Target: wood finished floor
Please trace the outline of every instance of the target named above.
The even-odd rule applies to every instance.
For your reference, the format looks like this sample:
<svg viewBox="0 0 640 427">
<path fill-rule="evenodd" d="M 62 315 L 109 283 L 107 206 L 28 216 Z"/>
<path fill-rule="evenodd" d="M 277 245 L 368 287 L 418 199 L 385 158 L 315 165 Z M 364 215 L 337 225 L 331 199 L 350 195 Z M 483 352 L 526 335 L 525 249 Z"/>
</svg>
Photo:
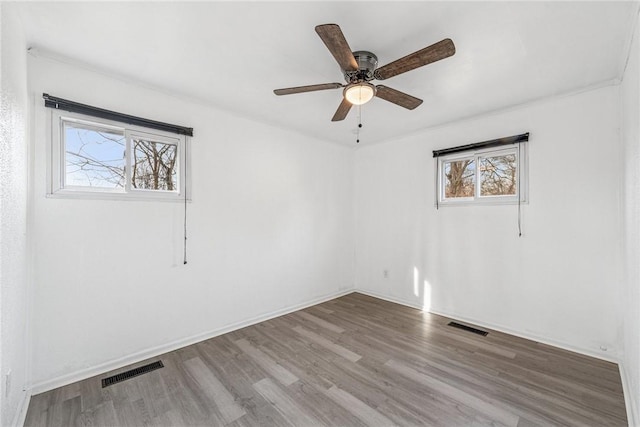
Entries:
<svg viewBox="0 0 640 427">
<path fill-rule="evenodd" d="M 617 365 L 493 331 L 484 337 L 446 326 L 450 319 L 354 293 L 343 297 L 202 342 L 143 362 L 31 397 L 25 426 L 307 426 L 315 425 L 356 426 L 427 425 L 450 426 L 476 426 L 497 425 L 518 426 L 551 425 L 626 426 L 627 422 L 620 378 Z M 162 360 L 165 368 L 101 389 L 101 379 L 157 360 Z"/>
</svg>

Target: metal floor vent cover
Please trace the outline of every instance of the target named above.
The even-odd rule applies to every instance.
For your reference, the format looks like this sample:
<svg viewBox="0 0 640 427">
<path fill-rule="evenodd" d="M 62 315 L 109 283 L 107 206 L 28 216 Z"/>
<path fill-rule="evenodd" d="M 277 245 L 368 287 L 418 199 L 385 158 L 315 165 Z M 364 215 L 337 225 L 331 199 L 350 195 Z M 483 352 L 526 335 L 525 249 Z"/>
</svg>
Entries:
<svg viewBox="0 0 640 427">
<path fill-rule="evenodd" d="M 484 336 L 488 335 L 488 332 L 478 329 L 465 325 L 455 322 L 452 321 L 448 323 L 448 326 L 450 326 L 480 335 Z"/>
<path fill-rule="evenodd" d="M 159 369 L 164 367 L 162 361 L 158 361 L 150 364 L 133 369 L 110 377 L 102 379 L 102 388 L 121 382 L 140 375 L 145 374 L 154 370 Z"/>
</svg>

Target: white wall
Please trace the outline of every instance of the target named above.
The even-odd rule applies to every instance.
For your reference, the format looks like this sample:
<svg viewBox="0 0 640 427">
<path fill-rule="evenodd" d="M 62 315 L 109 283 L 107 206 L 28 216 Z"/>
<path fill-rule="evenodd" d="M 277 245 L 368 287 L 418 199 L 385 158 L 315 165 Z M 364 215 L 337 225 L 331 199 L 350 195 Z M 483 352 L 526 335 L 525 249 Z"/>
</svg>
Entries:
<svg viewBox="0 0 640 427">
<path fill-rule="evenodd" d="M 223 111 L 176 98 L 143 87 L 44 57 L 29 57 L 29 89 L 35 103 L 34 140 L 34 314 L 33 383 L 36 392 L 157 352 L 196 341 L 244 322 L 344 292 L 353 287 L 353 150 L 233 116 Z M 128 201 L 76 200 L 45 197 L 47 133 L 45 119 L 51 110 L 43 108 L 42 92 L 74 101 L 195 128 L 192 141 L 193 202 L 189 204 L 188 265 L 182 266 L 182 203 Z"/>
<path fill-rule="evenodd" d="M 437 128 L 406 138 L 358 150 L 356 156 L 356 289 L 428 309 L 432 311 L 614 360 L 620 349 L 621 226 L 620 211 L 620 145 L 618 133 L 618 96 L 616 87 L 605 87 L 574 95 L 557 98 Z M 523 236 L 518 238 L 516 205 L 434 207 L 434 169 L 433 150 L 518 134 L 529 131 L 530 203 L 523 206 Z M 388 270 L 388 278 L 383 278 L 383 270 Z"/>
<path fill-rule="evenodd" d="M 28 293 L 27 252 L 27 145 L 26 135 L 28 111 L 27 94 L 26 48 L 19 20 L 9 7 L 0 2 L 1 30 L 0 165 L 0 314 L 1 333 L 0 348 L 0 377 L 1 383 L 0 392 L 1 410 L 0 425 L 9 426 L 18 423 L 28 397 L 26 392 L 28 372 L 27 341 L 27 297 Z M 7 390 L 6 375 L 11 372 L 9 385 Z"/>
<path fill-rule="evenodd" d="M 631 425 L 640 425 L 640 276 L 640 107 L 640 93 L 639 84 L 640 76 L 638 39 L 640 35 L 636 21 L 629 58 L 620 89 L 622 108 L 622 129 L 624 176 L 624 243 L 626 267 L 625 285 L 623 297 L 624 303 L 623 311 L 624 315 L 623 342 L 624 352 L 622 360 L 624 381 L 626 382 L 627 404 L 633 417 Z"/>
</svg>

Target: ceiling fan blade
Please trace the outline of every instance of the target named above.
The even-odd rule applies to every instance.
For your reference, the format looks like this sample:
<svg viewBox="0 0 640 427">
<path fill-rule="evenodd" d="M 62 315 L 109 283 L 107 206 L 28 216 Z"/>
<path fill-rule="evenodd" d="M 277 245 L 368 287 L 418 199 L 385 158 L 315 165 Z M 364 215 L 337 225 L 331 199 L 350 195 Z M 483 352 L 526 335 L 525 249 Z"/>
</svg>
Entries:
<svg viewBox="0 0 640 427">
<path fill-rule="evenodd" d="M 331 121 L 335 122 L 336 121 L 340 121 L 345 119 L 350 110 L 352 106 L 352 104 L 345 99 L 343 97 L 343 99 L 337 110 L 334 115 Z"/>
<path fill-rule="evenodd" d="M 320 84 L 304 86 L 287 88 L 273 90 L 276 95 L 286 95 L 300 93 L 315 91 L 331 89 L 335 89 L 343 87 L 343 85 L 339 83 L 328 83 L 324 84 Z"/>
<path fill-rule="evenodd" d="M 376 86 L 376 97 L 378 97 L 385 100 L 405 108 L 412 110 L 419 106 L 423 102 L 422 100 L 394 89 L 381 85 Z"/>
<path fill-rule="evenodd" d="M 335 24 L 316 25 L 315 30 L 342 69 L 346 71 L 358 71 L 358 65 L 348 44 L 339 26 Z"/>
<path fill-rule="evenodd" d="M 395 76 L 451 56 L 455 54 L 455 46 L 451 39 L 448 38 L 406 56 L 381 67 L 374 72 L 377 79 L 382 80 Z"/>
</svg>

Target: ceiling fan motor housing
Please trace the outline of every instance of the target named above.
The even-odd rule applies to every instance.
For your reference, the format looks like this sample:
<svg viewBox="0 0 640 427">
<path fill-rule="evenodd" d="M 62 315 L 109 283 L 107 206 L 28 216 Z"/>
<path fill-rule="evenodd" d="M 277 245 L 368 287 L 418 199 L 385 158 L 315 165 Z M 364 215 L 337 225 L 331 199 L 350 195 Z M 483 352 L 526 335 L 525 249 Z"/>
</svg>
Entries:
<svg viewBox="0 0 640 427">
<path fill-rule="evenodd" d="M 349 83 L 354 83 L 363 81 L 367 82 L 374 79 L 374 72 L 378 64 L 378 59 L 376 55 L 368 51 L 355 51 L 353 55 L 358 65 L 358 71 L 344 71 L 345 80 Z"/>
</svg>

